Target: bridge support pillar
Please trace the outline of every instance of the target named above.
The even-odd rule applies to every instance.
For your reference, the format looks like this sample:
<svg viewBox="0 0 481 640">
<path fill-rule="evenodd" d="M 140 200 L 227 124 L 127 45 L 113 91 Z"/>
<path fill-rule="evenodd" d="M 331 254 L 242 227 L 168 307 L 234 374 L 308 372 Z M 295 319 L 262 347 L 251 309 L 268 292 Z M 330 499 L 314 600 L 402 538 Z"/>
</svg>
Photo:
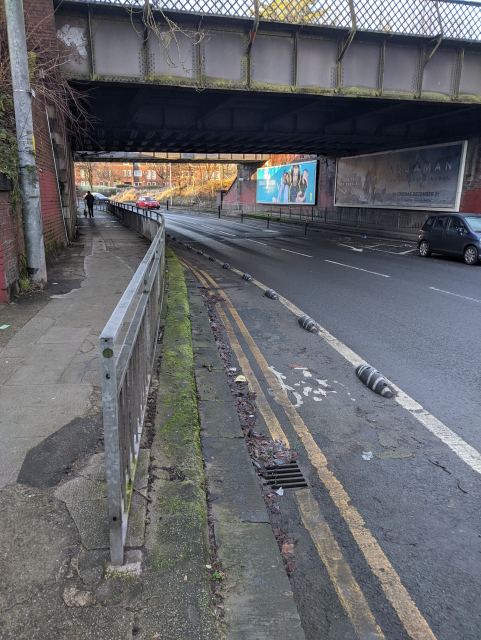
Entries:
<svg viewBox="0 0 481 640">
<path fill-rule="evenodd" d="M 237 165 L 237 173 L 236 188 L 237 186 L 236 201 L 241 202 L 255 203 L 256 199 L 256 186 L 257 188 L 256 173 L 257 169 L 261 167 L 265 162 L 258 162 L 260 163 L 240 164 Z"/>
</svg>

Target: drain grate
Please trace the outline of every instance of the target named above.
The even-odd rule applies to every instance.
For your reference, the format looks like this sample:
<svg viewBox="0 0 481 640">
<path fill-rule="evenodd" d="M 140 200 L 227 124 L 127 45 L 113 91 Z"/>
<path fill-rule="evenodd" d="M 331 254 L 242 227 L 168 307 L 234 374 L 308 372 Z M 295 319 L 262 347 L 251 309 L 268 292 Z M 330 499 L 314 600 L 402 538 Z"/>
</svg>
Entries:
<svg viewBox="0 0 481 640">
<path fill-rule="evenodd" d="M 293 462 L 273 469 L 266 470 L 262 475 L 266 481 L 266 484 L 275 489 L 282 487 L 285 491 L 287 489 L 304 487 L 308 486 L 306 481 L 301 471 L 297 462 Z"/>
</svg>

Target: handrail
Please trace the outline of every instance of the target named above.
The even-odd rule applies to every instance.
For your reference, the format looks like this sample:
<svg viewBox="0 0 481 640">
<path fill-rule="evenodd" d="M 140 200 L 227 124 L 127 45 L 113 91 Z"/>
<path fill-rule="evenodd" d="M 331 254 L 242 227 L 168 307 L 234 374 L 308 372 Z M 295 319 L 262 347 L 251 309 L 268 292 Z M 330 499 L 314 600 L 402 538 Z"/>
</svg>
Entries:
<svg viewBox="0 0 481 640">
<path fill-rule="evenodd" d="M 113 566 L 123 564 L 125 541 L 131 500 L 154 357 L 156 347 L 164 287 L 165 257 L 165 222 L 163 216 L 135 210 L 119 204 L 107 203 L 107 210 L 125 224 L 152 240 L 151 245 L 102 332 L 99 338 L 103 417 L 111 562 Z"/>
</svg>

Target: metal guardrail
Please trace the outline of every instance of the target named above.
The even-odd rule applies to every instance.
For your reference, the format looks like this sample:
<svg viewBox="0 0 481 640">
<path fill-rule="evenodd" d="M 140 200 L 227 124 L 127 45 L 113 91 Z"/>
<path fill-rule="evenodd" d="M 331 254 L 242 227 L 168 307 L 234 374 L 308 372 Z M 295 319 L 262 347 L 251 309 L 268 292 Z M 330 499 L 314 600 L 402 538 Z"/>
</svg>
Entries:
<svg viewBox="0 0 481 640">
<path fill-rule="evenodd" d="M 353 208 L 331 207 L 321 207 L 297 205 L 291 207 L 287 206 L 237 203 L 230 203 L 224 202 L 220 212 L 228 217 L 232 216 L 236 217 L 245 215 L 264 217 L 268 215 L 272 218 L 270 219 L 304 224 L 306 219 L 311 227 L 353 230 L 357 229 L 390 232 L 413 238 L 417 237 L 420 228 L 430 213 L 426 211 L 412 211 Z"/>
<path fill-rule="evenodd" d="M 103 417 L 110 540 L 111 564 L 122 565 L 131 498 L 154 357 L 156 347 L 164 287 L 165 247 L 165 223 L 162 215 L 149 212 L 137 212 L 118 204 L 106 203 L 107 210 L 125 224 L 152 240 L 150 247 L 106 325 L 99 338 Z"/>
<path fill-rule="evenodd" d="M 262 0 L 258 1 L 227 0 L 150 0 L 151 7 L 163 11 L 175 11 L 195 14 L 254 19 L 258 17 L 262 21 L 284 23 L 295 25 L 308 25 L 334 27 L 352 30 L 413 35 L 433 37 L 438 36 L 448 39 L 475 41 L 481 40 L 481 7 L 479 3 L 462 0 L 294 0 Z M 144 7 L 144 0 L 86 0 L 95 3 Z"/>
</svg>

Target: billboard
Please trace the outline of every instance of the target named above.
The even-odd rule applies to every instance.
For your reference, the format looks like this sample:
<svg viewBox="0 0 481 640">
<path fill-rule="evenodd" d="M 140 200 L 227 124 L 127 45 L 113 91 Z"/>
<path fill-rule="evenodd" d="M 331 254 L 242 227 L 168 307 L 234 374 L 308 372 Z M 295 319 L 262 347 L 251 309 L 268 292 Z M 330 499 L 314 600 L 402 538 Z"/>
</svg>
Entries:
<svg viewBox="0 0 481 640">
<path fill-rule="evenodd" d="M 442 144 L 337 159 L 335 202 L 335 206 L 450 211 L 458 211 L 459 207 L 464 170 L 467 142 L 462 141 Z"/>
<path fill-rule="evenodd" d="M 257 203 L 275 203 L 295 205 L 314 205 L 316 201 L 316 175 L 317 161 L 310 161 L 306 162 L 298 162 L 287 165 L 261 168 L 257 170 Z"/>
</svg>

